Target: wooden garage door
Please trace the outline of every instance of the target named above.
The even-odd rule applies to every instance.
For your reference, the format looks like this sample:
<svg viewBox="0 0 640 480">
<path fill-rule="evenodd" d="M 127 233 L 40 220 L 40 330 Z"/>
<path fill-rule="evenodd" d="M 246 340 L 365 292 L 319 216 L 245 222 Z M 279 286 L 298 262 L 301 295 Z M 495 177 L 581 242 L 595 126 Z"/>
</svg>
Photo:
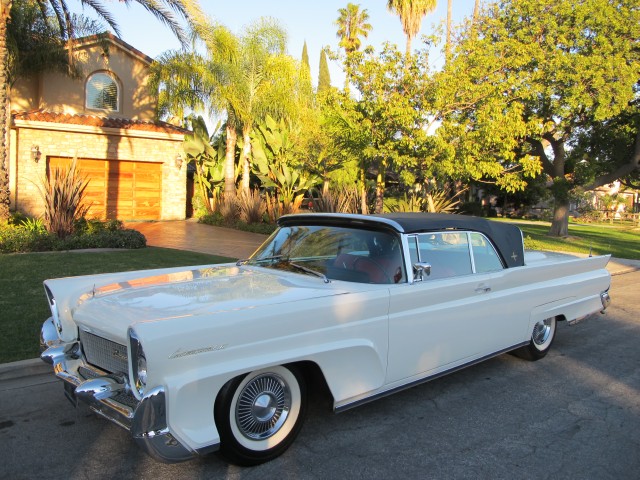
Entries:
<svg viewBox="0 0 640 480">
<path fill-rule="evenodd" d="M 128 161 L 115 161 L 84 159 L 78 159 L 79 170 L 88 177 L 89 183 L 85 192 L 85 200 L 91 203 L 88 216 L 90 218 L 129 220 L 155 220 L 160 219 L 161 209 L 161 164 L 155 163 Z M 49 161 L 49 170 L 70 165 L 71 159 L 67 158 L 51 157 Z"/>
</svg>

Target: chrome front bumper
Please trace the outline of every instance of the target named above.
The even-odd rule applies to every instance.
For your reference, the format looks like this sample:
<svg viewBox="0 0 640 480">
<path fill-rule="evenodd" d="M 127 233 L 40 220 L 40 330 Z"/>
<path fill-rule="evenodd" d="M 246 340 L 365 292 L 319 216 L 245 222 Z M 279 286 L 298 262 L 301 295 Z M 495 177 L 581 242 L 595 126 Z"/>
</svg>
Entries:
<svg viewBox="0 0 640 480">
<path fill-rule="evenodd" d="M 177 462 L 191 459 L 198 453 L 208 453 L 216 450 L 217 445 L 205 451 L 194 452 L 177 441 L 168 428 L 166 418 L 166 402 L 164 387 L 157 387 L 147 392 L 139 402 L 132 396 L 127 376 L 123 374 L 109 374 L 86 363 L 83 357 L 79 342 L 64 343 L 59 338 L 53 321 L 50 317 L 43 324 L 40 341 L 41 359 L 53 366 L 55 375 L 63 381 L 66 396 L 76 407 L 79 402 L 87 405 L 95 412 L 129 431 L 140 447 L 153 457 L 164 462 Z"/>
</svg>

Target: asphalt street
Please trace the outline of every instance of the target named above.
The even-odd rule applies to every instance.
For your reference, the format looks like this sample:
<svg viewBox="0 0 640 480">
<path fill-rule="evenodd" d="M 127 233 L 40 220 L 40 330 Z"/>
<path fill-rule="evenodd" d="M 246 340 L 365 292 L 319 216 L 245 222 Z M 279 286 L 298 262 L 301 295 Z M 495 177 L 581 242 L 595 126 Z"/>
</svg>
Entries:
<svg viewBox="0 0 640 480">
<path fill-rule="evenodd" d="M 613 276 L 612 303 L 606 314 L 592 316 L 576 326 L 560 325 L 550 354 L 539 362 L 527 362 L 506 354 L 457 373 L 337 415 L 332 413 L 328 401 L 313 400 L 306 424 L 293 446 L 282 457 L 258 467 L 244 468 L 228 465 L 216 455 L 173 465 L 160 464 L 143 454 L 125 431 L 84 409 L 76 411 L 63 395 L 61 383 L 48 374 L 0 382 L 0 479 L 184 479 L 332 479 L 336 478 L 373 479 L 403 478 L 438 479 L 640 479 L 640 325 L 638 288 L 640 271 Z"/>
</svg>

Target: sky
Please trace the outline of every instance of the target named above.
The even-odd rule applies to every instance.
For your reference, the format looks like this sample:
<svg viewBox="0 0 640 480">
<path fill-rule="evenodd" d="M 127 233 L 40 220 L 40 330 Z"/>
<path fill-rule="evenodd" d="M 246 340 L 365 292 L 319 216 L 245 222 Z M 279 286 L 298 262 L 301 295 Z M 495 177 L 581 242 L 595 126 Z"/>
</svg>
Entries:
<svg viewBox="0 0 640 480">
<path fill-rule="evenodd" d="M 241 33 L 244 27 L 261 17 L 271 17 L 277 19 L 288 33 L 288 54 L 300 60 L 305 40 L 307 44 L 311 74 L 316 86 L 320 54 L 322 47 L 328 46 L 334 51 L 338 50 L 337 27 L 334 23 L 338 17 L 338 10 L 346 6 L 349 0 L 242 0 L 238 1 L 220 0 L 200 0 L 201 8 L 216 21 L 223 24 L 237 34 Z M 136 5 L 127 8 L 117 2 L 106 2 L 106 6 L 114 16 L 120 28 L 123 40 L 152 58 L 156 58 L 165 51 L 179 49 L 179 44 L 169 29 L 145 10 Z M 351 0 L 369 13 L 372 29 L 367 39 L 363 39 L 363 45 L 372 45 L 378 51 L 384 42 L 394 43 L 404 52 L 406 39 L 398 17 L 387 10 L 387 0 L 364 0 L 360 2 Z M 413 49 L 420 46 L 419 36 L 432 33 L 434 27 L 446 20 L 447 2 L 440 0 L 435 10 L 423 19 L 421 33 L 413 41 Z M 472 15 L 474 0 L 453 0 L 452 7 L 453 22 L 458 23 Z M 329 66 L 332 86 L 341 87 L 344 82 L 344 76 L 338 63 L 330 61 Z M 435 66 L 442 63 L 442 51 L 431 51 L 431 59 Z"/>
</svg>

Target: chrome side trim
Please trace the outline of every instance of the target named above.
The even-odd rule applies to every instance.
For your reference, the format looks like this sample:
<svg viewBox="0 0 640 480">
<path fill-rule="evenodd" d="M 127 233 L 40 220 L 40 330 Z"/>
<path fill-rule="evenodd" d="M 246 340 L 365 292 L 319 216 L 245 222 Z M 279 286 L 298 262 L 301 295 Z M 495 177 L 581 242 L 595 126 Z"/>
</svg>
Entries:
<svg viewBox="0 0 640 480">
<path fill-rule="evenodd" d="M 339 413 L 387 396 L 392 394 L 436 379 L 449 374 L 477 364 L 489 359 L 527 345 L 531 342 L 526 341 L 482 357 L 472 361 L 435 374 L 418 379 L 391 389 L 380 392 L 367 397 L 340 405 L 334 407 L 334 412 Z"/>
</svg>

